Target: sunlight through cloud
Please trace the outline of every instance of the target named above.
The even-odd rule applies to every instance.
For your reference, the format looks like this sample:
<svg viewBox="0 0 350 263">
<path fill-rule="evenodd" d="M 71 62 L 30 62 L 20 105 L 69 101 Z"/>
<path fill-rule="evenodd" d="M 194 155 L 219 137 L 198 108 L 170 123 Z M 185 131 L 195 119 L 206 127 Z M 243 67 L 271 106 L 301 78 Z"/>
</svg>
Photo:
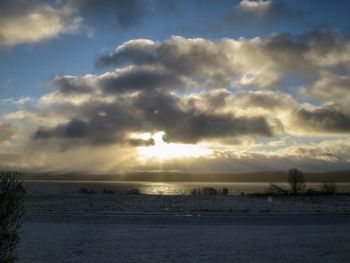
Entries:
<svg viewBox="0 0 350 263">
<path fill-rule="evenodd" d="M 138 147 L 138 154 L 141 159 L 150 159 L 165 160 L 177 158 L 182 158 L 199 157 L 208 155 L 212 154 L 212 150 L 204 146 L 187 144 L 169 143 L 164 142 L 163 138 L 164 132 L 158 132 L 153 134 L 149 133 L 136 134 L 132 135 L 132 138 L 137 138 L 147 140 L 153 138 L 155 144 L 152 146 L 144 146 Z"/>
</svg>

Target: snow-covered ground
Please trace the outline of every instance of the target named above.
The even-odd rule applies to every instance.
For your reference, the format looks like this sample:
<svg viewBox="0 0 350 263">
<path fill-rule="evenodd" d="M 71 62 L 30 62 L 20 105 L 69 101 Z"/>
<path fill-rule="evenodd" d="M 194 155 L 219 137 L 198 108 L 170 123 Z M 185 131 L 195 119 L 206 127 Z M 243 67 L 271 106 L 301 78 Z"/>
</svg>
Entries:
<svg viewBox="0 0 350 263">
<path fill-rule="evenodd" d="M 31 194 L 26 197 L 25 205 L 27 212 L 79 212 L 140 213 L 146 212 L 193 213 L 201 212 L 204 213 L 229 213 L 233 214 L 250 213 L 350 213 L 350 195 L 322 196 L 306 196 L 266 197 L 244 196 L 177 196 L 155 195 L 122 195 L 82 194 Z"/>
<path fill-rule="evenodd" d="M 140 215 L 65 214 L 26 215 L 21 230 L 21 240 L 18 251 L 19 263 L 73 263 L 82 262 L 86 263 L 133 262 L 234 262 L 311 262 L 348 263 L 350 258 L 350 216 L 343 215 L 250 215 L 211 216 Z"/>
<path fill-rule="evenodd" d="M 319 196 L 277 197 L 229 196 L 179 196 L 68 194 L 29 194 L 25 202 L 26 211 L 21 230 L 21 241 L 18 248 L 19 263 L 58 263 L 96 262 L 100 263 L 119 262 L 273 262 L 332 262 L 343 263 L 350 261 L 350 196 Z"/>
</svg>

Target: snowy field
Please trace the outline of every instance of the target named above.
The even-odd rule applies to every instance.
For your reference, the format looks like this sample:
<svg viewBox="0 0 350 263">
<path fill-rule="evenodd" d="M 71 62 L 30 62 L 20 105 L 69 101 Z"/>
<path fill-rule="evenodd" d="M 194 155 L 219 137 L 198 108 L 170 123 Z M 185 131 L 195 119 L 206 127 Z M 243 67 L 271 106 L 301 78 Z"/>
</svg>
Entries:
<svg viewBox="0 0 350 263">
<path fill-rule="evenodd" d="M 241 214 L 250 213 L 350 213 L 350 195 L 320 196 L 289 196 L 271 197 L 241 196 L 187 196 L 147 195 L 128 195 L 76 194 L 30 194 L 26 196 L 25 205 L 27 212 L 86 212 L 131 213 L 158 212 L 179 213 L 196 213 L 196 212 Z"/>
<path fill-rule="evenodd" d="M 70 263 L 83 262 L 87 263 L 98 262 L 102 263 L 113 262 L 258 262 L 311 262 L 348 263 L 350 258 L 350 216 L 342 215 L 269 215 L 194 216 L 156 215 L 98 215 L 94 214 L 64 215 L 44 214 L 40 215 L 27 215 L 24 219 L 19 250 L 19 263 L 64 262 Z"/>
<path fill-rule="evenodd" d="M 70 195 L 59 194 L 55 195 L 33 194 L 27 196 L 25 203 L 26 212 L 21 229 L 21 241 L 18 248 L 19 263 L 74 262 L 182 262 L 330 262 L 350 262 L 350 196 L 343 195 L 333 196 L 267 197 L 239 196 L 173 196 L 78 194 Z"/>
</svg>

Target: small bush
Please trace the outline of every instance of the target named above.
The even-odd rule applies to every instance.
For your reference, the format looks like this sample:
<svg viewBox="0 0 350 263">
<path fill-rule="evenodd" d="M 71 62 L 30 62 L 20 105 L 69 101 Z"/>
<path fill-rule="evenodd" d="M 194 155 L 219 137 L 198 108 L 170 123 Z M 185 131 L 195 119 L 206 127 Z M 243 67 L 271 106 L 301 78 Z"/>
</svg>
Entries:
<svg viewBox="0 0 350 263">
<path fill-rule="evenodd" d="M 328 194 L 332 194 L 336 193 L 337 190 L 336 185 L 335 183 L 324 183 L 321 187 L 321 191 Z"/>
<path fill-rule="evenodd" d="M 114 190 L 110 190 L 105 188 L 103 190 L 103 194 L 114 194 Z"/>
<path fill-rule="evenodd" d="M 89 189 L 84 187 L 80 187 L 78 192 L 81 194 L 94 194 L 95 193 L 93 189 Z"/>
<path fill-rule="evenodd" d="M 216 189 L 211 187 L 204 187 L 202 193 L 205 197 L 206 196 L 217 195 L 218 193 Z"/>
<path fill-rule="evenodd" d="M 131 188 L 128 192 L 127 190 L 127 194 L 134 195 L 142 194 L 141 193 L 139 189 L 134 189 L 136 188 L 132 189 Z"/>
<path fill-rule="evenodd" d="M 222 195 L 228 195 L 229 191 L 227 188 L 222 188 Z"/>
<path fill-rule="evenodd" d="M 218 191 L 214 188 L 210 187 L 205 187 L 201 188 L 195 188 L 191 189 L 191 195 L 198 196 L 205 196 L 218 195 Z"/>
<path fill-rule="evenodd" d="M 24 211 L 23 201 L 24 199 L 24 189 L 22 185 L 22 182 L 19 177 L 19 173 L 13 172 L 2 172 L 0 175 L 0 244 L 0 263 L 11 263 L 15 262 L 16 257 L 15 252 L 15 248 L 19 240 L 19 230 L 21 222 L 20 221 L 23 215 Z"/>
<path fill-rule="evenodd" d="M 199 195 L 197 190 L 198 189 L 194 188 L 192 189 L 191 190 L 191 195 L 195 196 Z"/>
<path fill-rule="evenodd" d="M 204 195 L 203 190 L 202 188 L 193 188 L 191 191 L 191 195 L 197 196 L 201 196 Z"/>
<path fill-rule="evenodd" d="M 281 186 L 273 184 L 272 185 L 271 183 L 269 192 L 275 194 L 288 194 L 288 190 Z"/>
</svg>

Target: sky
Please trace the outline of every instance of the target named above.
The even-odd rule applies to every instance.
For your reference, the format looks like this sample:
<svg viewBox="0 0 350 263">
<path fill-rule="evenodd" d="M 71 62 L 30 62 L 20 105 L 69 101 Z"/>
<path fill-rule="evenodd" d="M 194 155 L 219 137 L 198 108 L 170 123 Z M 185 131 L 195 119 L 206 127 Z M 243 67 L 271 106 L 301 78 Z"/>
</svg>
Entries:
<svg viewBox="0 0 350 263">
<path fill-rule="evenodd" d="M 350 169 L 350 41 L 349 0 L 310 0 L 306 1 L 270 0 L 101 0 L 1 0 L 0 7 L 0 169 L 27 171 L 92 172 L 115 173 L 130 171 L 243 172 L 286 170 L 293 167 L 310 172 L 323 172 Z"/>
</svg>

